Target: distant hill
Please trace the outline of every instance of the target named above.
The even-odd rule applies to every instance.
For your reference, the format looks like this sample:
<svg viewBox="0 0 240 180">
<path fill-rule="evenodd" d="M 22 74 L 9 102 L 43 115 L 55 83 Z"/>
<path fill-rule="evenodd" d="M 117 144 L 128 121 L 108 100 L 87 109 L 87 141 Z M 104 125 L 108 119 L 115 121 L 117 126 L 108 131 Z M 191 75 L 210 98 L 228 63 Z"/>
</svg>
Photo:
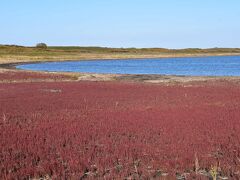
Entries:
<svg viewBox="0 0 240 180">
<path fill-rule="evenodd" d="M 37 61 L 45 61 L 68 60 L 73 60 L 96 59 L 107 59 L 130 58 L 143 58 L 178 57 L 203 56 L 213 56 L 236 55 L 240 55 L 240 48 L 220 48 L 200 49 L 196 48 L 180 49 L 151 48 L 118 48 L 96 47 L 92 47 L 62 46 L 52 46 L 43 49 L 34 47 L 28 47 L 13 45 L 0 45 L 0 63 L 20 62 Z"/>
</svg>

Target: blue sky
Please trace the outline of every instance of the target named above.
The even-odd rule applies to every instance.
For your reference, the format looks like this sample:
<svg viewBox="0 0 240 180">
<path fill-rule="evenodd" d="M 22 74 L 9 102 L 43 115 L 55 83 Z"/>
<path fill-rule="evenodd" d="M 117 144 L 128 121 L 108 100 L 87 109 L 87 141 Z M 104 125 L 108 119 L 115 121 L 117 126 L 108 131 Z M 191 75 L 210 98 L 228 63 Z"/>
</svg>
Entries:
<svg viewBox="0 0 240 180">
<path fill-rule="evenodd" d="M 15 44 L 32 46 L 39 42 L 44 42 L 50 45 L 68 45 L 91 46 L 124 47 L 154 47 L 177 48 L 197 47 L 201 48 L 216 47 L 240 47 L 240 25 L 239 21 L 240 17 L 240 0 L 0 0 L 0 44 Z"/>
</svg>

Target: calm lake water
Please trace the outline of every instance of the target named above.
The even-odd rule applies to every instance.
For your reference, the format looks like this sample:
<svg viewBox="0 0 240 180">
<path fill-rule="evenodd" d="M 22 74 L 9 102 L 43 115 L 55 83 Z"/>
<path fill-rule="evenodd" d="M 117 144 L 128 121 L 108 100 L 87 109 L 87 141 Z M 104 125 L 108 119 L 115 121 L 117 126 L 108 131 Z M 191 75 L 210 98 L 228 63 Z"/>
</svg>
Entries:
<svg viewBox="0 0 240 180">
<path fill-rule="evenodd" d="M 135 59 L 127 60 L 104 60 L 84 61 L 62 62 L 54 62 L 44 63 L 30 64 L 20 65 L 16 67 L 18 68 L 27 70 L 42 71 L 51 71 L 56 72 L 60 71 L 65 72 L 75 72 L 98 73 L 125 74 L 150 74 L 173 75 L 201 76 L 240 76 L 240 56 L 228 56 L 226 57 L 206 57 L 184 58 L 172 58 L 150 59 L 143 59 L 139 60 Z"/>
</svg>

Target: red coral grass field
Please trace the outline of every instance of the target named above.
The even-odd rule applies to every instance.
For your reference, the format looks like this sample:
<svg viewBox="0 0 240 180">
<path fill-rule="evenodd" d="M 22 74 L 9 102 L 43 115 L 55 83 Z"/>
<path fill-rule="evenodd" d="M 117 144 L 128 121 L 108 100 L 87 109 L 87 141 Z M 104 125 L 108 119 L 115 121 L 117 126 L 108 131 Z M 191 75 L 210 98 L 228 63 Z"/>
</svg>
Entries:
<svg viewBox="0 0 240 180">
<path fill-rule="evenodd" d="M 0 179 L 27 179 L 48 177 L 54 179 L 82 179 L 86 178 L 125 179 L 169 178 L 173 177 L 194 179 L 193 178 L 208 179 L 216 170 L 219 176 L 237 180 L 240 176 L 240 85 L 226 82 L 202 83 L 189 86 L 177 85 L 156 85 L 136 83 L 102 82 L 39 82 L 37 83 L 16 83 L 0 84 Z"/>
<path fill-rule="evenodd" d="M 44 73 L 32 72 L 28 72 L 16 70 L 8 70 L 6 71 L 0 71 L 0 82 L 10 82 L 27 81 L 43 81 L 50 80 L 55 81 L 72 79 L 75 77 L 71 77 L 69 74 L 68 76 L 66 75 L 54 73 Z"/>
</svg>

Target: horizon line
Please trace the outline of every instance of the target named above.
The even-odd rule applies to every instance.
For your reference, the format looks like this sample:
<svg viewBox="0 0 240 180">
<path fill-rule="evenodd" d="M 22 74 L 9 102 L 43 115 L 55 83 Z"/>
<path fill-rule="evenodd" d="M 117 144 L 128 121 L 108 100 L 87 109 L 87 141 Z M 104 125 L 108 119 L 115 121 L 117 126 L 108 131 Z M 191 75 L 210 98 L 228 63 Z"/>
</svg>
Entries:
<svg viewBox="0 0 240 180">
<path fill-rule="evenodd" d="M 112 49 L 110 48 L 117 49 L 158 49 L 175 50 L 192 49 L 197 49 L 201 50 L 206 49 L 240 49 L 240 47 L 208 47 L 204 48 L 196 47 L 190 47 L 178 48 L 174 48 L 156 47 L 130 47 L 132 46 L 126 47 L 122 47 L 106 46 L 102 46 L 94 45 L 90 46 L 84 45 L 86 46 L 78 45 L 48 45 L 46 42 L 47 47 L 71 47 L 88 48 L 107 48 Z M 0 44 L 0 46 L 10 46 L 25 47 L 34 48 L 39 43 L 36 43 L 36 45 L 28 45 L 10 44 Z"/>
</svg>

